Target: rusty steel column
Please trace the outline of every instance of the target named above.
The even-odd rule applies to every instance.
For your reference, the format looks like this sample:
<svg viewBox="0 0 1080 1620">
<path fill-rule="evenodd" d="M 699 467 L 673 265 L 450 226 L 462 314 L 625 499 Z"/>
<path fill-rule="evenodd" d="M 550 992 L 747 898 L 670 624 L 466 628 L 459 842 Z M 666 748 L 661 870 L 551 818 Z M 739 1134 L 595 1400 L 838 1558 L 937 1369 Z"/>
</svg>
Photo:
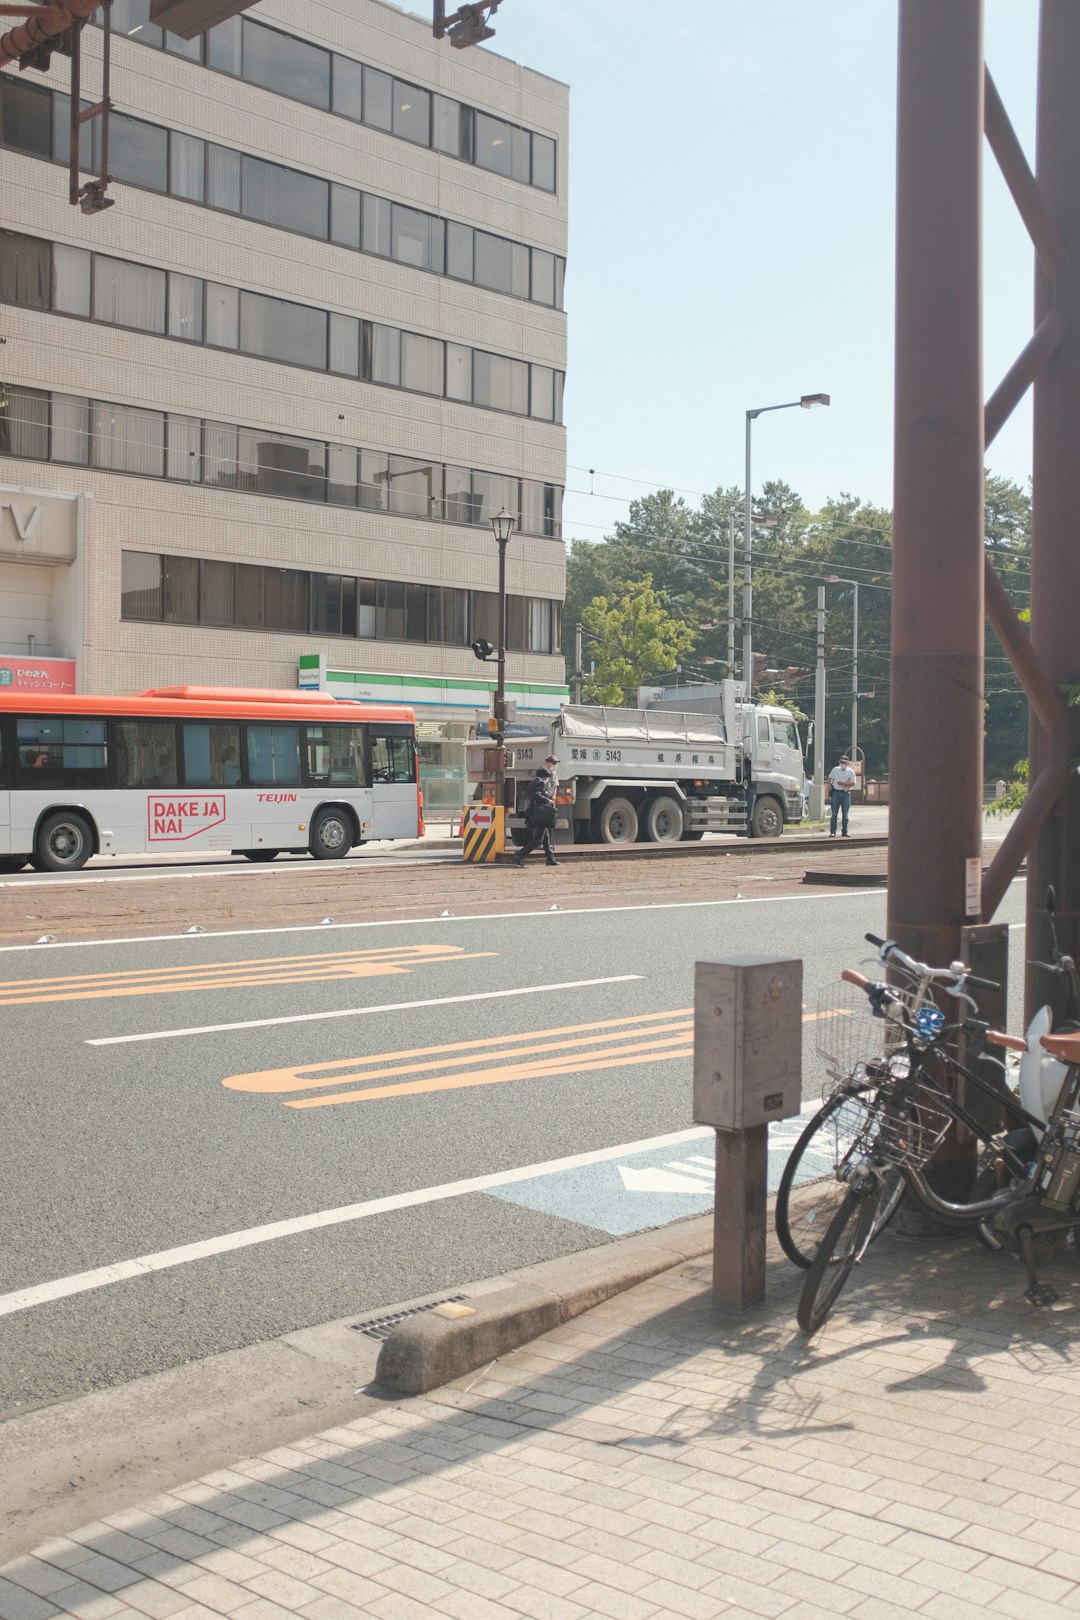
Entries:
<svg viewBox="0 0 1080 1620">
<path fill-rule="evenodd" d="M 1042 0 L 1040 22 L 1036 175 L 1042 199 L 1066 249 L 1066 261 L 1052 277 L 1036 260 L 1035 315 L 1037 323 L 1053 312 L 1064 322 L 1065 336 L 1036 379 L 1034 395 L 1033 517 L 1031 641 L 1052 683 L 1080 683 L 1080 189 L 1077 184 L 1080 156 L 1080 9 L 1075 0 Z M 1062 948 L 1074 955 L 1080 947 L 1080 783 L 1074 767 L 1065 777 L 1064 794 L 1036 837 L 1028 861 L 1026 956 L 1045 958 L 1047 949 L 1044 903 L 1048 883 L 1057 889 L 1057 926 Z M 1061 781 L 1069 752 L 1064 725 L 1048 732 L 1033 716 L 1029 742 L 1031 780 L 1044 771 Z M 1046 976 L 1029 969 L 1027 999 L 1029 1012 L 1051 992 Z"/>
<path fill-rule="evenodd" d="M 983 406 L 981 352 L 981 185 L 984 77 L 982 0 L 901 0 L 899 17 L 895 426 L 888 931 L 911 955 L 938 966 L 958 957 L 964 922 L 979 920 L 966 891 L 966 862 L 981 854 L 984 612 L 983 581 Z M 943 1187 L 967 1182 L 971 1151 L 953 1142 L 938 1157 Z"/>
</svg>

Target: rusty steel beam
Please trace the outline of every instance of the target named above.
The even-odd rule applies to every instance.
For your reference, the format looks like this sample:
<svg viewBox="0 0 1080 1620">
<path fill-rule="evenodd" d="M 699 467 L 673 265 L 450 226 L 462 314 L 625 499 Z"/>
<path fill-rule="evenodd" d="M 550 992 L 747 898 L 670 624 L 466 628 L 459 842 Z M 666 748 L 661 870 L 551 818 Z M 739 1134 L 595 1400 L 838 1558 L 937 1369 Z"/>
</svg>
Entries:
<svg viewBox="0 0 1080 1620">
<path fill-rule="evenodd" d="M 987 401 L 984 413 L 984 438 L 986 446 L 993 442 L 1001 428 L 1065 335 L 1065 324 L 1058 312 L 1052 309 L 1040 323 L 1035 332 Z"/>
<path fill-rule="evenodd" d="M 983 0 L 901 0 L 899 37 L 894 521 L 888 933 L 923 961 L 947 962 L 956 956 L 966 912 L 965 863 L 981 850 L 984 610 L 983 603 L 983 420 L 981 374 L 981 175 L 983 124 Z"/>
<path fill-rule="evenodd" d="M 1036 176 L 1049 218 L 1070 251 L 1055 274 L 1039 259 L 1035 275 L 1035 317 L 1040 323 L 1053 311 L 1065 326 L 1065 336 L 1034 383 L 1031 645 L 1054 685 L 1080 680 L 1080 285 L 1080 192 L 1076 180 L 1080 157 L 1080 9 L 1075 0 L 1042 0 L 1040 11 L 1036 154 Z M 1046 729 L 1033 721 L 1028 745 L 1032 781 L 1048 769 L 1066 784 L 1064 794 L 1037 834 L 1028 862 L 1026 957 L 1047 957 L 1044 901 L 1047 884 L 1054 883 L 1058 902 L 1057 925 L 1063 949 L 1075 955 L 1080 948 L 1080 781 L 1074 770 L 1066 778 L 1066 725 Z M 1027 987 L 1028 1010 L 1046 997 L 1046 980 L 1029 968 Z"/>
<path fill-rule="evenodd" d="M 985 134 L 988 142 L 1039 257 L 1048 274 L 1057 275 L 1064 267 L 1068 254 L 1057 228 L 1047 209 L 1042 194 L 1029 166 L 989 71 L 985 69 Z"/>
<path fill-rule="evenodd" d="M 1066 710 L 1061 695 L 1041 664 L 1001 582 L 987 556 L 984 563 L 984 576 L 986 615 L 1023 687 L 1040 725 L 1049 733 L 1062 730 L 1066 722 Z"/>
<path fill-rule="evenodd" d="M 1041 830 L 1060 802 L 1064 780 L 1062 773 L 1047 766 L 1029 785 L 1029 791 L 1020 810 L 1001 843 L 983 878 L 983 920 L 992 918 L 1022 863 L 1029 854 Z"/>
<path fill-rule="evenodd" d="M 98 9 L 102 0 L 64 0 L 63 4 L 58 3 L 47 7 L 24 23 L 0 37 L 0 68 L 15 61 L 66 32 L 74 22 L 82 21 Z"/>
</svg>

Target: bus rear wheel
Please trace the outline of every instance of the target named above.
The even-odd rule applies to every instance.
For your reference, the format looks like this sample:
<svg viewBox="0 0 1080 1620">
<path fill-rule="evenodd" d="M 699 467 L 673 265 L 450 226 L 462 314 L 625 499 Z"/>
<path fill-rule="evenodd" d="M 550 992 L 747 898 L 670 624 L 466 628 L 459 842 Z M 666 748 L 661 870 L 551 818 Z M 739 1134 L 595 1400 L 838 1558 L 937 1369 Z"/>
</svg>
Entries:
<svg viewBox="0 0 1080 1620">
<path fill-rule="evenodd" d="M 354 830 L 346 813 L 336 807 L 320 810 L 311 823 L 309 847 L 311 853 L 315 859 L 342 859 L 348 852 L 354 843 Z"/>
<path fill-rule="evenodd" d="M 89 822 L 79 812 L 56 812 L 44 819 L 39 830 L 36 843 L 35 862 L 41 869 L 56 871 L 74 871 L 82 868 L 93 853 L 93 834 Z"/>
</svg>

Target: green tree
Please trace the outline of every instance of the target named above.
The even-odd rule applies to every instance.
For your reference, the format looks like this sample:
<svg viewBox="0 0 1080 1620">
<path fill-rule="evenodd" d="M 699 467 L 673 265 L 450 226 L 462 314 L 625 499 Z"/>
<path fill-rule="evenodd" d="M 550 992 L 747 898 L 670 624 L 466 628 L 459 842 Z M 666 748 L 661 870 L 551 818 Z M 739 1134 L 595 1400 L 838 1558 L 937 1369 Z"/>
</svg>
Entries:
<svg viewBox="0 0 1080 1620">
<path fill-rule="evenodd" d="M 661 597 L 653 588 L 651 576 L 647 574 L 617 596 L 598 596 L 582 610 L 582 622 L 590 635 L 595 671 L 584 681 L 584 701 L 617 706 L 636 706 L 637 686 L 650 683 L 674 670 L 680 658 L 692 647 L 693 635 L 686 625 L 668 613 Z"/>
</svg>

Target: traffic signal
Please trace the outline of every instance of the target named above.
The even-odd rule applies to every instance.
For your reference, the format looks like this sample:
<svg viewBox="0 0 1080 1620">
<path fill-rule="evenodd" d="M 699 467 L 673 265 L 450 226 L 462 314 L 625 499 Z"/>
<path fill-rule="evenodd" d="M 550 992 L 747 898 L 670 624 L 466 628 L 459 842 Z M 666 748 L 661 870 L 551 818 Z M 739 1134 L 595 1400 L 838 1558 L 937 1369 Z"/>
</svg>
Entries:
<svg viewBox="0 0 1080 1620">
<path fill-rule="evenodd" d="M 471 643 L 471 649 L 478 660 L 484 661 L 490 658 L 494 650 L 493 645 L 487 640 L 482 638 Z"/>
</svg>

